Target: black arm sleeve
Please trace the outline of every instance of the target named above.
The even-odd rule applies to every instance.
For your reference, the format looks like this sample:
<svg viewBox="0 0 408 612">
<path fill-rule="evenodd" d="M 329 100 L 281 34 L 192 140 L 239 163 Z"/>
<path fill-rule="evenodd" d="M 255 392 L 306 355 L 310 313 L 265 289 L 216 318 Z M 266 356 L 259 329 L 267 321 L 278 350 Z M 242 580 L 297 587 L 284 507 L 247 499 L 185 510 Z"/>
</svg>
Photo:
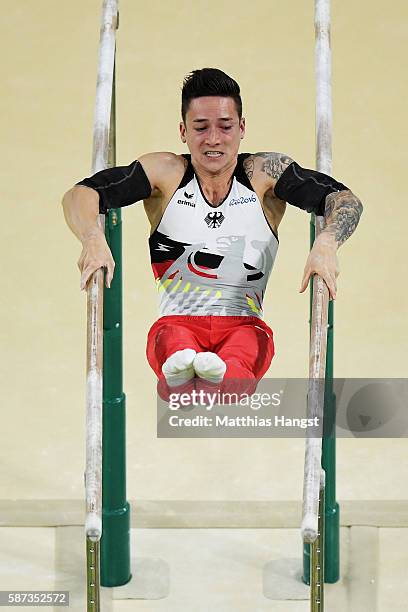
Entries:
<svg viewBox="0 0 408 612">
<path fill-rule="evenodd" d="M 137 159 L 128 166 L 124 166 L 108 168 L 80 181 L 75 185 L 83 185 L 91 188 L 97 191 L 99 195 L 99 210 L 100 214 L 106 214 L 110 208 L 117 208 L 126 206 L 150 196 L 152 191 L 151 185 L 145 172 L 139 161 Z"/>
<path fill-rule="evenodd" d="M 279 178 L 274 189 L 275 194 L 278 198 L 309 212 L 312 212 L 319 216 L 324 216 L 326 196 L 337 191 L 348 190 L 349 188 L 326 174 L 310 169 L 306 169 L 299 166 L 296 162 L 292 162 L 285 170 Z"/>
</svg>

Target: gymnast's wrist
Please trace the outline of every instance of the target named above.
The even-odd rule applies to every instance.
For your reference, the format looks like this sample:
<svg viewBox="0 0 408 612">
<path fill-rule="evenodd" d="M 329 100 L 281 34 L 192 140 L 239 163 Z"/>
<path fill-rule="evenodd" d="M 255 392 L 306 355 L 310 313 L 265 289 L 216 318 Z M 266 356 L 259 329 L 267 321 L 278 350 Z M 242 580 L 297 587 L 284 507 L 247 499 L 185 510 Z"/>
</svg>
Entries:
<svg viewBox="0 0 408 612">
<path fill-rule="evenodd" d="M 105 234 L 104 234 L 103 230 L 99 227 L 94 227 L 86 231 L 85 230 L 81 236 L 81 241 L 83 245 L 92 240 L 97 240 L 101 239 L 106 240 Z"/>
<path fill-rule="evenodd" d="M 328 229 L 330 228 L 325 228 L 315 239 L 314 245 L 332 249 L 333 251 L 337 251 L 339 245 L 336 240 L 335 235 Z"/>
</svg>

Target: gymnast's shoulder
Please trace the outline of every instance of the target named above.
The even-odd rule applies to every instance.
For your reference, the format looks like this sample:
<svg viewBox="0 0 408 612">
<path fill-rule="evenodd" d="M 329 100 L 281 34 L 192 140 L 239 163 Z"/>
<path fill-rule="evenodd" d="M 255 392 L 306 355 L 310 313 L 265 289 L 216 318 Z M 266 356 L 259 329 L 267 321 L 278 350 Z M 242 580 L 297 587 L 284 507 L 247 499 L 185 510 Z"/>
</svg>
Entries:
<svg viewBox="0 0 408 612">
<path fill-rule="evenodd" d="M 149 180 L 152 189 L 152 193 L 151 197 L 159 196 L 169 190 L 169 185 L 173 188 L 174 183 L 181 180 L 187 166 L 187 160 L 181 155 L 170 152 L 153 152 L 139 156 L 138 161 L 142 166 Z"/>
<path fill-rule="evenodd" d="M 258 185 L 261 191 L 265 193 L 270 190 L 272 191 L 278 180 L 283 173 L 294 160 L 290 156 L 285 153 L 277 152 L 257 152 L 251 154 L 244 159 L 243 166 L 245 171 L 249 179 L 254 185 Z"/>
</svg>

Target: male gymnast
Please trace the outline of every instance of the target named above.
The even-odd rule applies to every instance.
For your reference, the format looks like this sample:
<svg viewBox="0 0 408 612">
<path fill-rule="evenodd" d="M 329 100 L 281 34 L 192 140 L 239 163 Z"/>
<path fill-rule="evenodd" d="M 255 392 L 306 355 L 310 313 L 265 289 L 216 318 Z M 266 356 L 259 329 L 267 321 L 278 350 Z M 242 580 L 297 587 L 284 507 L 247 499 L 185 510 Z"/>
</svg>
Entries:
<svg viewBox="0 0 408 612">
<path fill-rule="evenodd" d="M 97 215 L 142 200 L 151 228 L 149 240 L 151 262 L 159 293 L 159 317 L 149 331 L 146 352 L 148 361 L 158 378 L 158 392 L 163 399 L 168 399 L 170 393 L 219 389 L 223 392 L 254 393 L 257 383 L 268 369 L 274 354 L 273 332 L 263 320 L 262 304 L 267 283 L 278 250 L 278 229 L 288 203 L 325 218 L 325 228 L 316 239 L 306 262 L 300 292 L 306 291 L 311 274 L 319 274 L 327 284 L 331 299 L 336 298 L 339 269 L 336 251 L 355 230 L 362 212 L 362 204 L 349 188 L 328 175 L 302 167 L 287 155 L 275 152 L 239 153 L 240 141 L 244 138 L 245 128 L 239 84 L 219 69 L 205 68 L 189 73 L 183 82 L 180 130 L 181 141 L 188 146 L 189 154 L 158 152 L 143 155 L 129 165 L 106 169 L 80 181 L 63 196 L 63 207 L 67 224 L 82 243 L 82 252 L 78 264 L 81 274 L 81 289 L 85 288 L 93 272 L 101 267 L 106 268 L 106 287 L 111 285 L 115 264 L 104 234 L 97 224 Z"/>
</svg>

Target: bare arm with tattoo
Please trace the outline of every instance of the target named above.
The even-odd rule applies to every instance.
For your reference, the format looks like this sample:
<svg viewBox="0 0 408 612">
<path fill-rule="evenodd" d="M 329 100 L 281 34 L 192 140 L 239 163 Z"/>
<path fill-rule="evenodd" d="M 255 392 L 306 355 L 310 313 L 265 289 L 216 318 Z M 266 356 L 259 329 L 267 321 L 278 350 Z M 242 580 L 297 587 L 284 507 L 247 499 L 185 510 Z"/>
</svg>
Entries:
<svg viewBox="0 0 408 612">
<path fill-rule="evenodd" d="M 282 174 L 286 169 L 294 160 L 285 154 L 273 152 L 265 153 L 258 153 L 255 155 L 261 157 L 263 161 L 262 166 L 262 170 L 265 174 L 273 179 L 275 184 Z"/>
<path fill-rule="evenodd" d="M 313 274 L 318 274 L 325 280 L 332 298 L 336 298 L 337 287 L 336 280 L 339 273 L 339 268 L 336 251 L 351 235 L 355 231 L 363 209 L 361 202 L 346 186 L 325 174 L 302 168 L 291 158 L 285 154 L 273 152 L 260 152 L 245 160 L 245 168 L 250 179 L 256 180 L 256 176 L 263 178 L 265 197 L 271 196 L 276 199 L 286 201 L 298 207 L 325 217 L 325 228 L 318 236 L 311 250 L 305 266 L 300 292 L 304 292 L 308 285 L 308 281 Z"/>
<path fill-rule="evenodd" d="M 325 227 L 316 239 L 311 250 L 305 266 L 300 292 L 306 291 L 311 274 L 320 274 L 328 286 L 331 298 L 336 300 L 337 288 L 337 278 L 340 272 L 336 251 L 354 232 L 359 222 L 363 208 L 360 200 L 349 189 L 329 194 L 326 198 L 325 211 Z"/>
<path fill-rule="evenodd" d="M 325 214 L 325 226 L 323 233 L 333 236 L 338 248 L 348 239 L 355 230 L 359 222 L 362 213 L 363 207 L 360 200 L 349 190 L 335 192 L 330 194 L 326 197 Z"/>
</svg>

